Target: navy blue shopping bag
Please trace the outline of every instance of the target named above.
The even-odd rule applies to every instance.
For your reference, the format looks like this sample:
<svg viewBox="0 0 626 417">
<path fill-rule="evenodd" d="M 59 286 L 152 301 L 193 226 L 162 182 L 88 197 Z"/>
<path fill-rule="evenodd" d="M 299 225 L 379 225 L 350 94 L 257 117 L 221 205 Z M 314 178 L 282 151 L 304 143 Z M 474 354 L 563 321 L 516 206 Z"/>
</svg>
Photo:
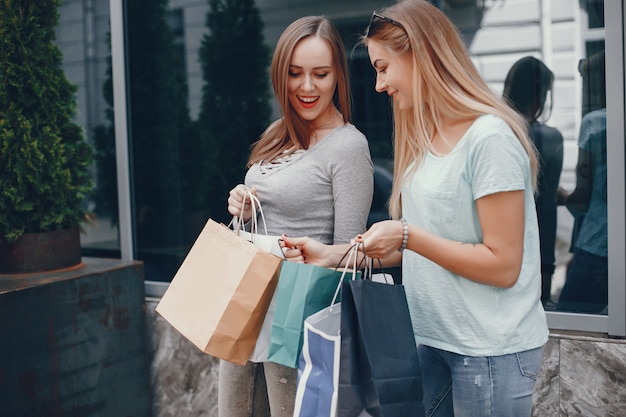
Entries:
<svg viewBox="0 0 626 417">
<path fill-rule="evenodd" d="M 421 379 L 418 355 L 403 285 L 392 285 L 368 280 L 344 281 L 342 288 L 341 335 L 338 390 L 338 402 L 337 417 L 354 417 L 361 416 L 384 417 L 415 417 L 424 416 Z"/>
</svg>

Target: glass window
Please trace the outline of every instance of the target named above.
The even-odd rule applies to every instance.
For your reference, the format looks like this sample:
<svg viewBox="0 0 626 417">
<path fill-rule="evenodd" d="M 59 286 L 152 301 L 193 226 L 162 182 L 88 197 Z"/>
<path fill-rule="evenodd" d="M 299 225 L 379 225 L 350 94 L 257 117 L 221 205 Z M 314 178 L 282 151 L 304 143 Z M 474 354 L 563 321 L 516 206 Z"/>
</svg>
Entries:
<svg viewBox="0 0 626 417">
<path fill-rule="evenodd" d="M 549 310 L 600 315 L 608 315 L 608 230 L 607 195 L 607 142 L 604 20 L 604 1 L 582 1 L 581 17 L 582 29 L 583 47 L 574 77 L 574 85 L 580 86 L 580 92 L 574 95 L 580 103 L 580 116 L 575 118 L 578 127 L 569 147 L 565 148 L 565 159 L 576 162 L 568 166 L 564 166 L 564 170 L 570 169 L 574 181 L 562 185 L 561 203 L 566 210 L 561 209 L 558 216 L 567 217 L 561 223 L 571 219 L 571 233 L 559 248 L 564 262 L 560 267 L 560 278 L 552 287 L 552 303 Z"/>
<path fill-rule="evenodd" d="M 95 144 L 99 154 L 94 169 L 97 190 L 90 202 L 93 215 L 82 238 L 84 254 L 98 256 L 120 256 L 120 235 L 132 233 L 133 256 L 145 262 L 146 280 L 169 282 L 208 215 L 226 222 L 224 186 L 242 180 L 247 152 L 242 152 L 267 124 L 271 110 L 251 129 L 238 135 L 223 136 L 221 131 L 249 123 L 232 122 L 238 111 L 222 112 L 226 101 L 217 87 L 224 83 L 207 82 L 210 66 L 203 66 L 202 49 L 208 29 L 208 4 L 190 0 L 155 0 L 148 6 L 120 0 L 113 0 L 83 8 L 78 1 L 63 2 L 57 40 L 64 55 L 64 67 L 70 80 L 79 86 L 77 116 L 90 142 Z M 590 130 L 598 137 L 598 119 L 590 120 L 606 107 L 608 132 L 623 115 L 623 93 L 604 87 L 607 69 L 621 80 L 624 68 L 609 68 L 604 62 L 623 67 L 623 39 L 615 39 L 623 24 L 620 6 L 603 0 L 511 2 L 497 8 L 488 2 L 446 1 L 437 2 L 459 27 L 476 65 L 495 91 L 502 91 L 506 73 L 515 61 L 528 55 L 538 58 L 554 73 L 554 84 L 542 122 L 560 131 L 563 137 L 563 161 L 558 184 L 568 193 L 574 192 L 586 173 L 591 177 L 588 193 L 605 201 L 625 193 L 621 190 L 590 190 L 599 173 L 594 170 L 604 162 L 609 172 L 621 172 L 620 145 L 606 133 L 604 161 L 593 140 L 582 137 Z M 576 253 L 579 237 L 603 216 L 581 217 L 573 206 L 558 205 L 554 269 L 549 286 L 550 302 L 546 304 L 552 326 L 577 330 L 605 330 L 610 312 L 606 300 L 617 295 L 607 288 L 624 288 L 624 276 L 602 272 L 606 259 L 595 265 L 604 252 L 587 247 L 588 257 L 578 258 L 587 271 L 580 272 L 579 280 L 598 280 L 594 292 L 601 293 L 601 300 L 592 299 L 592 291 L 583 291 L 584 297 L 573 306 L 559 305 Z M 373 157 L 387 163 L 391 157 L 391 111 L 387 97 L 374 91 L 375 76 L 364 48 L 354 48 L 357 33 L 363 32 L 371 13 L 371 5 L 359 10 L 352 1 L 339 2 L 326 14 L 338 24 L 349 53 L 355 124 L 369 137 Z M 118 195 L 115 160 L 125 151 L 115 148 L 111 61 L 109 38 L 109 4 L 124 4 L 126 88 L 131 193 L 131 225 L 118 232 Z M 263 32 L 275 37 L 289 21 L 302 15 L 302 8 L 278 10 L 269 2 L 261 1 L 261 20 L 269 26 Z M 229 63 L 238 58 L 237 48 L 223 44 L 233 36 L 221 36 L 220 41 L 209 45 L 210 56 Z M 240 33 L 232 28 L 239 20 L 212 19 L 232 34 Z M 604 233 L 590 240 L 610 248 L 615 243 Z M 219 138 L 230 147 L 205 140 L 208 133 L 220 131 Z M 243 169 L 234 171 L 213 168 L 223 160 Z M 621 243 L 624 232 L 614 223 L 607 228 Z M 242 71 L 221 70 L 217 77 L 241 77 Z M 210 121 L 218 128 L 197 127 L 199 120 Z M 613 27 L 612 48 L 605 26 Z M 240 65 L 231 64 L 228 68 L 248 68 L 250 60 Z M 235 136 L 245 136 L 245 142 L 231 142 Z M 619 111 L 611 116 L 612 108 L 622 103 Z M 592 314 L 571 316 L 572 311 Z M 247 40 L 260 38 L 264 36 L 247 36 Z M 119 100 L 115 109 L 123 112 Z M 263 96 L 264 101 L 271 102 L 271 96 Z M 589 201 L 583 212 L 592 208 Z M 619 303 L 625 304 L 622 293 Z"/>
<path fill-rule="evenodd" d="M 588 29 L 600 28 L 604 28 L 605 24 L 604 13 L 604 0 L 583 0 L 584 9 L 588 17 Z"/>
<path fill-rule="evenodd" d="M 208 218 L 227 224 L 231 220 L 226 204 L 229 189 L 243 181 L 250 146 L 269 124 L 271 110 L 267 72 L 270 57 L 268 48 L 263 43 L 262 22 L 251 3 L 205 4 L 201 7 L 196 2 L 155 0 L 145 4 L 131 1 L 124 2 L 126 37 L 126 70 L 128 105 L 128 136 L 130 158 L 133 237 L 135 258 L 143 261 L 146 281 L 170 282 Z M 191 112 L 191 85 L 200 110 Z M 241 53 L 243 44 L 247 47 L 246 53 Z"/>
<path fill-rule="evenodd" d="M 198 165 L 198 159 L 192 156 L 202 157 L 193 147 L 196 143 L 188 107 L 188 91 L 184 56 L 184 19 L 181 10 L 169 10 L 167 1 L 162 0 L 141 4 L 131 1 L 125 3 L 126 20 L 127 60 L 129 139 L 131 175 L 132 182 L 131 191 L 135 251 L 136 257 L 144 262 L 144 272 L 147 280 L 170 281 L 206 220 L 207 214 L 206 209 L 193 204 L 195 197 L 202 192 L 208 194 L 207 190 L 193 188 L 193 171 Z"/>
<path fill-rule="evenodd" d="M 569 250 L 571 256 L 565 267 L 565 279 L 557 297 L 556 311 L 563 311 L 606 315 L 608 311 L 608 228 L 607 195 L 607 134 L 606 111 L 605 60 L 604 41 L 588 42 L 587 57 L 579 61 L 578 71 L 582 80 L 582 90 L 581 95 L 582 109 L 579 133 L 576 139 L 577 160 L 575 167 L 575 182 L 573 190 L 564 191 L 563 203 L 574 218 Z"/>
<path fill-rule="evenodd" d="M 57 28 L 57 43 L 63 54 L 63 66 L 68 80 L 78 86 L 77 103 L 77 123 L 83 127 L 87 141 L 92 144 L 96 152 L 95 161 L 103 163 L 97 172 L 94 164 L 92 171 L 95 182 L 95 192 L 90 196 L 87 206 L 90 212 L 82 226 L 81 243 L 83 256 L 111 257 L 116 258 L 120 256 L 120 246 L 117 219 L 117 194 L 114 131 L 111 124 L 113 96 L 110 86 L 111 78 L 109 31 L 109 2 L 93 2 L 91 7 L 83 7 L 81 2 L 69 1 L 62 3 L 59 9 L 59 24 Z M 97 180 L 102 177 L 109 177 L 114 180 L 104 183 Z"/>
</svg>

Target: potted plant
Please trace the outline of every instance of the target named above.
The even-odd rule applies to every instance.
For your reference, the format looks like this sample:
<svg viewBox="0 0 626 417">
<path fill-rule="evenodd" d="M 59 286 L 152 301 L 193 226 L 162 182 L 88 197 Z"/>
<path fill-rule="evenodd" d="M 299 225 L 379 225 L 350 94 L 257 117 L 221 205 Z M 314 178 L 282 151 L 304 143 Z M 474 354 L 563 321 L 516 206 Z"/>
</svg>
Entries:
<svg viewBox="0 0 626 417">
<path fill-rule="evenodd" d="M 76 108 L 75 94 L 77 88 L 68 81 L 62 69 L 62 54 L 54 43 L 60 0 L 16 0 L 2 2 L 0 9 L 0 273 L 32 272 L 71 266 L 80 263 L 79 225 L 86 211 L 82 206 L 84 198 L 92 187 L 89 171 L 92 155 L 91 146 L 85 141 L 82 129 L 72 121 Z"/>
</svg>

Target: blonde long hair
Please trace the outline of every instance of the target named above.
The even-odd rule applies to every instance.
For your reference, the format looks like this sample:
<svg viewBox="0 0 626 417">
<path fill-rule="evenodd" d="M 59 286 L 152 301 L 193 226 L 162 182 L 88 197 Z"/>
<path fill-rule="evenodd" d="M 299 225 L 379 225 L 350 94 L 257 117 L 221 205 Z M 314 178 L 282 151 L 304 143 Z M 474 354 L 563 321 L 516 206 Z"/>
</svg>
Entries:
<svg viewBox="0 0 626 417">
<path fill-rule="evenodd" d="M 460 119 L 472 119 L 484 114 L 490 114 L 500 117 L 509 125 L 529 156 L 531 167 L 533 188 L 536 184 L 538 165 L 535 147 L 527 134 L 526 121 L 500 97 L 491 90 L 476 69 L 456 28 L 440 10 L 423 0 L 404 0 L 379 12 L 402 25 L 384 24 L 361 39 L 366 45 L 369 40 L 375 40 L 392 52 L 399 54 L 411 53 L 414 108 L 402 111 L 394 104 L 394 182 L 389 204 L 391 218 L 399 218 L 401 214 L 401 187 L 409 166 L 414 163 L 411 173 L 418 167 L 428 150 L 433 151 L 431 141 L 436 131 L 441 131 L 440 120 L 449 118 Z"/>
<path fill-rule="evenodd" d="M 288 86 L 289 68 L 294 50 L 300 41 L 309 37 L 317 37 L 326 41 L 331 49 L 333 60 L 333 68 L 336 74 L 337 84 L 333 98 L 333 102 L 343 116 L 344 123 L 351 123 L 351 108 L 347 58 L 342 40 L 336 28 L 331 21 L 323 16 L 307 16 L 298 19 L 292 23 L 284 30 L 277 43 L 271 65 L 271 77 L 274 93 L 281 111 L 282 117 L 271 124 L 253 145 L 248 163 L 248 167 L 261 160 L 272 160 L 287 150 L 294 150 L 298 148 L 308 148 L 312 131 L 310 123 L 299 116 L 289 102 L 288 93 Z"/>
</svg>

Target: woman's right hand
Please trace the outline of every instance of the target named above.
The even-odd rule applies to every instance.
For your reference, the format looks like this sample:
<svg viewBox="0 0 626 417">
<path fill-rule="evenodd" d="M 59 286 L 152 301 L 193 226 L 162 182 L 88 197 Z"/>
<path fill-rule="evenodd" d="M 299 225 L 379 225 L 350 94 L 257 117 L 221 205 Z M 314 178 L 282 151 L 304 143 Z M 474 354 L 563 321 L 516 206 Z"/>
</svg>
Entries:
<svg viewBox="0 0 626 417">
<path fill-rule="evenodd" d="M 255 196 L 256 196 L 256 188 L 250 188 L 250 189 L 243 184 L 239 184 L 229 192 L 228 203 L 228 213 L 241 219 L 244 223 L 250 220 L 252 216 L 252 208 L 250 199 L 247 195 L 248 192 Z"/>
</svg>

